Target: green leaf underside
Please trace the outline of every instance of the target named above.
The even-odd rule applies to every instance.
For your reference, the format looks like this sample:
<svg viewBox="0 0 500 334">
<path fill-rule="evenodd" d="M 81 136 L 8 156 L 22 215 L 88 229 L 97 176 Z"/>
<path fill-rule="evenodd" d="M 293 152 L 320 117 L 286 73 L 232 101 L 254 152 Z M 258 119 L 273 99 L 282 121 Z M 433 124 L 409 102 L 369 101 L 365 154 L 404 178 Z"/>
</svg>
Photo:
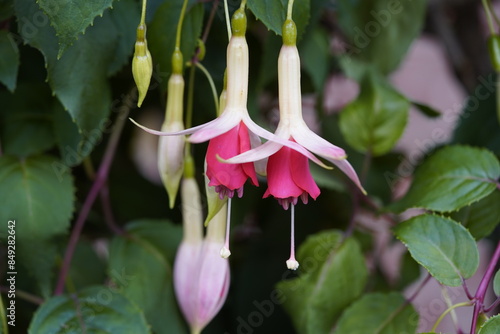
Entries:
<svg viewBox="0 0 500 334">
<path fill-rule="evenodd" d="M 488 319 L 481 327 L 478 332 L 478 334 L 497 334 L 499 330 L 500 326 L 500 315 L 496 315 Z"/>
<path fill-rule="evenodd" d="M 93 25 L 70 47 L 66 50 L 61 58 L 57 60 L 57 39 L 54 29 L 47 24 L 36 28 L 27 20 L 18 21 L 19 31 L 27 43 L 41 51 L 45 59 L 49 83 L 54 93 L 71 116 L 81 133 L 83 138 L 100 138 L 101 133 L 109 125 L 107 119 L 112 105 L 111 100 L 111 93 L 107 78 L 111 70 L 116 71 L 118 64 L 124 64 L 133 50 L 133 41 L 126 50 L 120 47 L 124 38 L 131 41 L 130 36 L 126 36 L 117 23 L 122 19 L 114 18 L 116 16 L 126 15 L 126 19 L 130 17 L 130 10 L 120 10 L 120 7 L 131 8 L 137 13 L 136 6 L 131 6 L 132 0 L 121 0 L 115 4 L 115 9 L 106 11 L 103 16 L 95 19 Z M 17 17 L 36 17 L 48 19 L 34 1 L 23 1 L 17 0 L 14 6 Z"/>
<path fill-rule="evenodd" d="M 29 330 L 29 334 L 55 334 L 80 333 L 95 334 L 100 333 L 145 334 L 150 333 L 150 331 L 141 310 L 124 296 L 116 292 L 113 288 L 104 286 L 94 286 L 81 291 L 76 295 L 66 295 L 54 297 L 45 302 L 36 312 L 30 325 Z"/>
<path fill-rule="evenodd" d="M 114 239 L 110 247 L 109 274 L 121 292 L 142 310 L 155 333 L 161 334 L 174 333 L 185 333 L 186 331 L 183 320 L 178 311 L 173 289 L 172 276 L 173 257 L 181 236 L 181 230 L 179 226 L 175 226 L 166 221 L 136 221 L 127 226 L 129 237 L 118 237 Z"/>
<path fill-rule="evenodd" d="M 342 233 L 335 231 L 325 231 L 310 237 L 301 245 L 297 258 L 300 264 L 300 277 L 278 283 L 277 289 L 282 291 L 285 297 L 284 308 L 290 315 L 299 333 L 327 333 L 332 327 L 342 310 L 354 300 L 359 297 L 365 287 L 367 276 L 367 271 L 363 256 L 358 242 L 352 238 L 342 241 Z"/>
<path fill-rule="evenodd" d="M 435 109 L 425 104 L 420 103 L 413 101 L 412 102 L 412 103 L 417 109 L 419 111 L 426 116 L 430 118 L 436 118 L 441 116 L 441 113 Z"/>
<path fill-rule="evenodd" d="M 361 90 L 357 99 L 352 102 L 343 109 L 340 116 L 340 129 L 348 144 L 363 153 L 368 152 L 375 156 L 384 154 L 391 150 L 404 131 L 407 121 L 410 104 L 409 101 L 391 87 L 384 79 L 374 74 L 370 74 L 365 76 L 361 82 Z"/>
<path fill-rule="evenodd" d="M 93 24 L 95 17 L 103 15 L 104 10 L 112 6 L 113 0 L 88 0 L 84 1 L 74 0 L 36 0 L 40 7 L 48 17 L 56 32 L 59 43 L 59 50 L 57 56 L 59 59 L 65 51 L 78 39 L 81 34 L 84 34 L 88 26 Z"/>
<path fill-rule="evenodd" d="M 258 0 L 249 0 L 247 3 L 248 8 L 250 9 L 257 19 L 261 20 L 268 29 L 273 31 L 278 35 L 282 35 L 282 27 L 285 22 L 288 4 L 287 0 L 264 1 Z M 297 28 L 297 38 L 299 41 L 310 19 L 310 0 L 298 0 L 294 2 L 293 14 L 292 16 Z"/>
<path fill-rule="evenodd" d="M 407 304 L 405 299 L 400 293 L 392 292 L 388 294 L 374 293 L 365 295 L 351 305 L 342 315 L 337 324 L 336 334 L 390 334 L 415 333 L 417 328 L 419 316 L 411 304 Z"/>
<path fill-rule="evenodd" d="M 459 222 L 466 227 L 476 240 L 489 236 L 493 231 L 500 221 L 500 191 L 493 191 L 490 195 L 468 206 L 464 207 L 458 211 L 451 214 L 451 218 Z"/>
<path fill-rule="evenodd" d="M 169 31 L 173 32 L 177 30 L 178 19 L 182 5 L 182 0 L 165 1 L 157 10 L 151 22 L 148 26 L 147 36 L 149 49 L 152 55 L 153 63 L 153 76 L 152 80 L 156 80 L 161 87 L 162 91 L 166 91 L 168 80 L 171 70 L 172 56 L 175 46 L 175 33 L 164 33 Z M 180 48 L 183 55 L 184 61 L 191 59 L 197 46 L 198 40 L 201 33 L 204 12 L 202 2 L 188 8 L 183 22 L 181 44 Z"/>
<path fill-rule="evenodd" d="M 415 207 L 444 212 L 454 211 L 479 200 L 485 197 L 496 189 L 496 181 L 500 176 L 500 165 L 496 157 L 490 152 L 484 149 L 456 145 L 443 148 L 426 160 L 416 171 L 411 187 L 406 195 L 399 201 L 389 207 L 392 211 L 401 212 L 408 208 Z"/>
<path fill-rule="evenodd" d="M 462 280 L 469 278 L 476 272 L 479 264 L 479 254 L 475 240 L 465 227 L 450 219 L 435 215 L 424 214 L 410 219 L 398 225 L 394 230 L 396 237 L 406 245 L 414 259 L 420 264 L 428 270 L 430 274 L 443 284 L 449 286 L 458 286 L 462 284 Z"/>
<path fill-rule="evenodd" d="M 427 1 L 411 1 L 371 0 L 352 1 L 348 0 L 340 0 L 336 2 L 338 6 L 338 22 L 347 39 L 344 49 L 345 54 L 342 58 L 341 64 L 345 71 L 356 79 L 366 66 L 376 69 L 378 73 L 387 74 L 397 68 L 407 51 L 411 43 L 418 35 L 423 25 Z"/>
<path fill-rule="evenodd" d="M 16 86 L 18 69 L 20 64 L 18 47 L 16 43 L 12 37 L 10 33 L 4 30 L 0 30 L 0 82 L 4 84 L 8 89 L 9 91 L 13 92 Z"/>
</svg>

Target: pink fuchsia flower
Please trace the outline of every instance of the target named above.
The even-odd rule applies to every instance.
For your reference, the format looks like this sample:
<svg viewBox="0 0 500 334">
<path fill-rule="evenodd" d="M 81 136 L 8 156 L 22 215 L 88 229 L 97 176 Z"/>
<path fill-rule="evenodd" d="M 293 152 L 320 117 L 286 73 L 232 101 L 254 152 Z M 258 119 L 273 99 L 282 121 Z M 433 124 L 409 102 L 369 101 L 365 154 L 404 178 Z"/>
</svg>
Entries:
<svg viewBox="0 0 500 334">
<path fill-rule="evenodd" d="M 284 44 L 281 49 L 278 61 L 279 102 L 280 110 L 280 121 L 274 135 L 281 139 L 297 143 L 301 147 L 331 162 L 341 170 L 364 192 L 356 172 L 346 159 L 345 151 L 323 139 L 308 128 L 302 117 L 302 109 L 300 75 L 300 59 L 296 45 L 296 30 L 295 25 L 291 19 L 287 19 L 283 27 L 283 38 Z M 241 164 L 268 158 L 267 169 L 268 188 L 263 197 L 273 195 L 285 209 L 292 207 L 292 243 L 290 259 L 286 262 L 289 269 L 297 269 L 299 264 L 295 259 L 293 231 L 294 227 L 294 206 L 300 197 L 306 204 L 310 195 L 314 200 L 321 193 L 310 172 L 308 162 L 309 156 L 297 150 L 293 150 L 273 138 L 263 145 L 226 160 L 223 162 Z"/>
<path fill-rule="evenodd" d="M 300 145 L 274 135 L 256 124 L 250 119 L 247 109 L 248 81 L 249 60 L 247 43 L 245 38 L 246 20 L 244 9 L 240 8 L 234 13 L 232 21 L 233 33 L 227 49 L 227 90 L 226 105 L 221 114 L 214 120 L 207 123 L 178 132 L 165 132 L 152 130 L 138 124 L 132 120 L 135 124 L 150 133 L 162 136 L 167 136 L 191 134 L 188 140 L 193 143 L 200 143 L 210 140 L 207 156 L 207 171 L 211 176 L 210 182 L 217 187 L 218 192 L 223 196 L 233 197 L 235 191 L 240 197 L 243 191 L 242 186 L 249 177 L 256 185 L 255 171 L 251 171 L 252 163 L 238 167 L 233 167 L 221 163 L 216 159 L 217 155 L 227 159 L 239 154 L 250 148 L 249 143 L 260 142 L 258 137 L 277 142 L 285 146 L 293 148 L 317 163 L 322 164 L 319 160 Z"/>
<path fill-rule="evenodd" d="M 230 282 L 229 260 L 219 257 L 219 251 L 224 242 L 226 211 L 222 209 L 210 222 L 205 239 L 203 239 L 203 231 L 202 210 L 199 190 L 194 178 L 187 177 L 182 180 L 181 194 L 183 198 L 183 222 L 184 232 L 183 239 L 178 249 L 174 266 L 174 289 L 181 310 L 193 333 L 198 333 L 216 316 L 226 299 Z"/>
</svg>

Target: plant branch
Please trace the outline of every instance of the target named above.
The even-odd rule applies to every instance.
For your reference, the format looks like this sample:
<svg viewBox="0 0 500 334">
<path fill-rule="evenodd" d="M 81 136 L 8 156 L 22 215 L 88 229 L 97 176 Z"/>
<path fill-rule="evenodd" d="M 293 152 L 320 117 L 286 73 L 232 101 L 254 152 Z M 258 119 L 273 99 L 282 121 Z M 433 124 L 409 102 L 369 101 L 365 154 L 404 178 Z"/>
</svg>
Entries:
<svg viewBox="0 0 500 334">
<path fill-rule="evenodd" d="M 87 196 L 71 233 L 67 248 L 66 249 L 62 265 L 60 270 L 56 287 L 54 291 L 54 295 L 59 295 L 63 293 L 65 282 L 74 252 L 87 217 L 94 202 L 99 193 L 106 182 L 110 167 L 112 163 L 121 134 L 128 114 L 137 94 L 135 87 L 125 98 L 122 105 L 119 110 L 119 114 L 117 117 L 100 166 L 98 170 L 93 184 Z"/>
<path fill-rule="evenodd" d="M 421 291 L 425 285 L 429 282 L 432 276 L 428 273 L 426 278 L 423 280 L 415 291 L 411 296 L 407 298 L 407 302 L 409 303 L 413 302 L 413 301 L 416 297 Z"/>
<path fill-rule="evenodd" d="M 484 300 L 485 296 L 489 283 L 493 276 L 495 271 L 496 265 L 500 257 L 500 242 L 499 242 L 492 257 L 485 273 L 481 281 L 474 297 L 475 301 L 472 321 L 471 328 L 471 333 L 475 333 L 476 328 L 477 324 L 477 320 L 480 312 L 484 312 Z"/>
<path fill-rule="evenodd" d="M 16 288 L 15 295 L 15 296 L 32 303 L 38 305 L 40 305 L 44 303 L 44 299 L 42 298 L 27 292 L 20 290 Z M 4 286 L 0 286 L 0 292 L 4 293 L 8 293 L 10 289 Z"/>
<path fill-rule="evenodd" d="M 213 21 L 218 7 L 219 1 L 220 0 L 214 0 L 212 8 L 208 18 L 206 26 L 201 39 L 204 42 L 202 43 L 206 43 Z"/>
</svg>

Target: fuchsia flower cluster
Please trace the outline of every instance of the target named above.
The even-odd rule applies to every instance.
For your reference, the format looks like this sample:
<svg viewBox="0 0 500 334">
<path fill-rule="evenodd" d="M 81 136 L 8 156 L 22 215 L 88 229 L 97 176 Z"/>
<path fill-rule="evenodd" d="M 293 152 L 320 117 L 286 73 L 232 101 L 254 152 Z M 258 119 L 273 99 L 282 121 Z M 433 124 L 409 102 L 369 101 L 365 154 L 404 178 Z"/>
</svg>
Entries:
<svg viewBox="0 0 500 334">
<path fill-rule="evenodd" d="M 275 197 L 285 210 L 291 207 L 291 248 L 290 257 L 286 262 L 288 269 L 296 270 L 299 265 L 295 258 L 294 243 L 294 208 L 300 198 L 305 205 L 311 196 L 314 200 L 319 196 L 320 190 L 310 172 L 309 160 L 328 169 L 317 156 L 331 162 L 341 170 L 364 192 L 355 171 L 346 159 L 345 151 L 323 139 L 308 128 L 302 117 L 300 74 L 300 59 L 296 45 L 296 29 L 292 19 L 287 19 L 283 27 L 283 45 L 279 54 L 278 68 L 280 122 L 274 134 L 262 128 L 252 121 L 247 110 L 249 58 L 248 47 L 245 37 L 246 19 L 243 7 L 235 12 L 232 21 L 233 34 L 227 48 L 227 89 L 224 109 L 216 119 L 205 124 L 177 132 L 165 132 L 152 130 L 135 123 L 148 132 L 162 136 L 192 135 L 188 139 L 192 144 L 209 141 L 206 157 L 206 176 L 209 184 L 221 200 L 227 200 L 228 210 L 224 217 L 230 218 L 231 199 L 236 195 L 242 198 L 244 185 L 248 179 L 252 185 L 258 186 L 255 162 L 266 163 L 267 187 L 263 197 Z M 226 226 L 224 243 L 220 238 L 215 242 L 209 237 L 211 228 L 223 232 L 219 227 L 211 227 L 212 224 L 219 226 L 224 218 L 217 216 L 210 222 L 206 240 L 202 240 L 201 232 L 195 232 L 196 238 L 186 238 L 190 229 L 197 229 L 202 227 L 189 227 L 185 220 L 185 238 L 178 251 L 174 273 L 176 292 L 184 315 L 195 331 L 201 330 L 218 311 L 226 297 L 229 280 L 229 219 Z M 220 250 L 220 256 L 214 252 L 214 246 Z M 259 138 L 267 140 L 263 145 Z M 184 200 L 190 200 L 188 195 Z"/>
</svg>

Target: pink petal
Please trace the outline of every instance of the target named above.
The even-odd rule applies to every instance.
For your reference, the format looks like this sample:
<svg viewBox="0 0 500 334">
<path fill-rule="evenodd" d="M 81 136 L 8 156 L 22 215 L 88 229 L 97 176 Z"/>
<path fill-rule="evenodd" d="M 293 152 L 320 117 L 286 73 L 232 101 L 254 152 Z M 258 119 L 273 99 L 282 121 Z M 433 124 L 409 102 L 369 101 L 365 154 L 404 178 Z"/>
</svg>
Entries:
<svg viewBox="0 0 500 334">
<path fill-rule="evenodd" d="M 147 132 L 155 135 L 162 136 L 166 136 L 185 135 L 194 133 L 197 131 L 217 121 L 217 119 L 211 121 L 207 123 L 194 127 L 189 128 L 181 131 L 171 132 L 166 132 L 154 130 L 146 127 L 138 123 L 130 117 L 129 120 L 142 129 Z"/>
<path fill-rule="evenodd" d="M 303 189 L 303 191 L 308 193 L 314 200 L 320 195 L 320 190 L 314 180 L 310 172 L 309 163 L 308 159 L 299 153 L 295 151 L 291 151 L 290 156 L 291 165 L 290 166 L 292 173 L 293 180 L 297 186 Z"/>
<path fill-rule="evenodd" d="M 303 192 L 302 188 L 298 187 L 294 182 L 292 173 L 293 173 L 291 166 L 292 150 L 287 147 L 282 147 L 279 151 L 269 157 L 267 169 L 268 188 L 263 197 L 267 197 L 271 195 L 277 198 L 299 197 Z"/>
<path fill-rule="evenodd" d="M 300 126 L 296 128 L 292 134 L 293 138 L 296 142 L 304 147 L 308 150 L 326 159 L 331 160 L 333 159 L 338 160 L 345 159 L 346 155 L 345 151 L 341 148 L 330 143 L 309 129 L 305 123 Z"/>
<path fill-rule="evenodd" d="M 251 147 L 250 139 L 248 130 L 245 124 L 242 121 L 240 124 L 238 136 L 239 136 L 239 153 L 249 151 Z M 241 165 L 246 175 L 250 178 L 253 185 L 258 186 L 258 182 L 255 170 L 253 163 L 245 163 Z"/>
<path fill-rule="evenodd" d="M 205 126 L 198 131 L 194 133 L 189 139 L 190 142 L 195 143 L 199 143 L 204 142 L 223 134 L 227 132 L 239 124 L 241 120 L 241 111 L 239 110 L 225 108 L 227 109 L 215 120 L 205 124 Z"/>
<path fill-rule="evenodd" d="M 225 163 L 236 164 L 248 162 L 257 161 L 267 158 L 277 152 L 277 151 L 284 146 L 273 141 L 269 141 L 251 150 L 249 150 L 236 156 L 226 160 L 224 160 Z"/>
<path fill-rule="evenodd" d="M 345 159 L 343 160 L 329 159 L 327 159 L 333 163 L 344 173 L 354 182 L 365 195 L 367 194 L 365 190 L 362 186 L 356 172 L 355 171 L 349 162 Z"/>
</svg>

